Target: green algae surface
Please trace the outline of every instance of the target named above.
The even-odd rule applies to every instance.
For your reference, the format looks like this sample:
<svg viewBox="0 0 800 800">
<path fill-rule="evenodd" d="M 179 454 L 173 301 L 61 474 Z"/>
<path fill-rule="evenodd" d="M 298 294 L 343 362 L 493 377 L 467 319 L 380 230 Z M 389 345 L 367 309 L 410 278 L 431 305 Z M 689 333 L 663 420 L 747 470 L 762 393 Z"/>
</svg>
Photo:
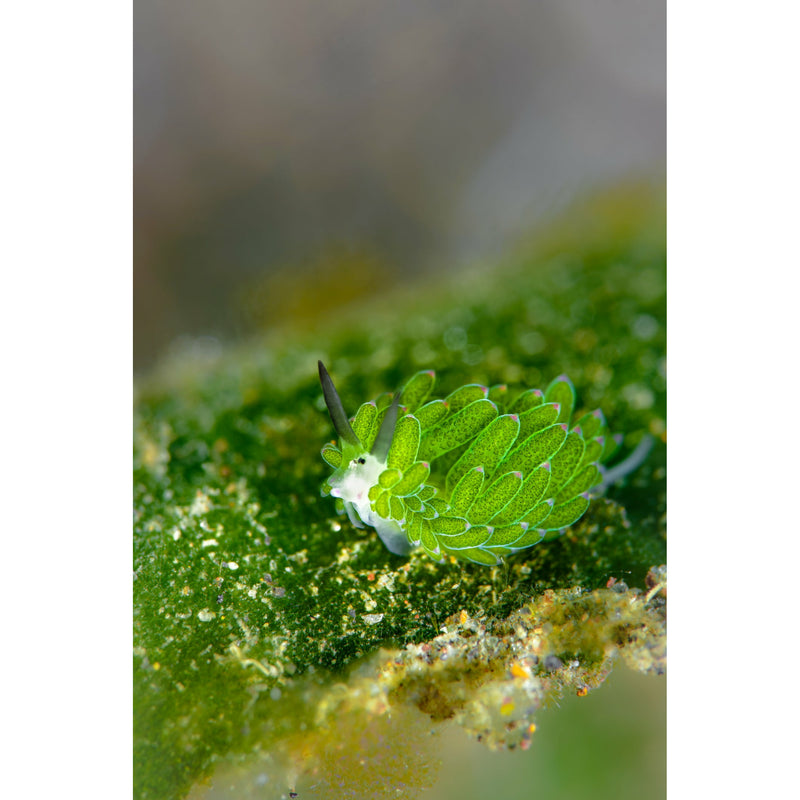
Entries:
<svg viewBox="0 0 800 800">
<path fill-rule="evenodd" d="M 665 335 L 665 253 L 662 212 L 637 197 L 620 196 L 578 209 L 547 236 L 495 266 L 415 285 L 373 303 L 319 316 L 313 329 L 288 330 L 210 357 L 188 354 L 170 360 L 137 386 L 134 420 L 134 793 L 137 798 L 205 797 L 218 775 L 242 768 L 263 797 L 285 797 L 305 781 L 316 789 L 300 796 L 381 796 L 377 786 L 388 786 L 389 796 L 412 796 L 435 775 L 433 758 L 387 759 L 365 747 L 392 734 L 394 752 L 430 752 L 414 743 L 442 720 L 452 720 L 492 747 L 529 747 L 536 709 L 564 691 L 586 692 L 599 686 L 619 654 L 634 669 L 657 674 L 664 672 L 666 424 Z M 348 412 L 385 391 L 393 391 L 418 369 L 435 369 L 442 392 L 469 382 L 541 388 L 564 372 L 576 385 L 579 408 L 602 408 L 613 430 L 625 433 L 620 458 L 649 433 L 657 441 L 646 463 L 622 485 L 611 487 L 563 537 L 536 546 L 496 568 L 460 563 L 437 564 L 419 553 L 406 558 L 389 554 L 372 529 L 355 529 L 319 491 L 329 471 L 318 451 L 334 436 L 315 371 L 320 357 L 331 368 Z"/>
</svg>

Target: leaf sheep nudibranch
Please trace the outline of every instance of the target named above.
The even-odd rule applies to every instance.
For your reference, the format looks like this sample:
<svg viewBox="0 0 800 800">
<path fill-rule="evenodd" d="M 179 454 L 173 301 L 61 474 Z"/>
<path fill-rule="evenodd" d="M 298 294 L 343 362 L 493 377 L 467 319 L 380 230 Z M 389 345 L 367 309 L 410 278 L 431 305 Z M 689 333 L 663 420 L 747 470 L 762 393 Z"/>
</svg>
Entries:
<svg viewBox="0 0 800 800">
<path fill-rule="evenodd" d="M 604 483 L 602 464 L 617 447 L 617 438 L 610 436 L 602 411 L 596 409 L 571 422 L 575 401 L 574 387 L 566 376 L 557 377 L 544 392 L 528 389 L 510 403 L 505 388 L 466 384 L 442 399 L 429 399 L 436 378 L 433 371 L 417 372 L 391 401 L 388 394 L 362 405 L 352 419 L 348 419 L 326 367 L 319 361 L 319 373 L 326 404 L 340 441 L 338 446 L 329 442 L 322 449 L 322 458 L 335 470 L 322 487 L 322 494 L 335 496 L 339 513 L 345 512 L 356 527 L 373 526 L 390 552 L 406 555 L 417 545 L 438 562 L 448 555 L 486 565 L 500 564 L 503 556 L 523 550 L 562 531 L 580 519 L 589 506 L 589 490 Z"/>
</svg>

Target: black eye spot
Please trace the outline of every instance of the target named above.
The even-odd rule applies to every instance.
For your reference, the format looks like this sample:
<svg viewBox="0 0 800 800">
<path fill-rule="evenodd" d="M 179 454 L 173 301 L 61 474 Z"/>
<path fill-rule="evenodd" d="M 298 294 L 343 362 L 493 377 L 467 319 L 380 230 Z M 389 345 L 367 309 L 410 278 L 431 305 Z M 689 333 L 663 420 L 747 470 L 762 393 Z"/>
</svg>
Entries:
<svg viewBox="0 0 800 800">
<path fill-rule="evenodd" d="M 365 460 L 363 457 L 358 459 L 358 463 L 363 465 L 364 463 L 365 465 Z"/>
</svg>

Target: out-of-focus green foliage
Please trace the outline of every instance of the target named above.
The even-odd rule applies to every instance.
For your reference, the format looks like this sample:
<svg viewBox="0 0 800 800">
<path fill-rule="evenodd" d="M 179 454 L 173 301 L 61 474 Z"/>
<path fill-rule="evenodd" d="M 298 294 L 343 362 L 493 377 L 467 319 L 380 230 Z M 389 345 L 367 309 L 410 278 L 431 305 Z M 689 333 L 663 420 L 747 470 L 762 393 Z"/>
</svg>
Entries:
<svg viewBox="0 0 800 800">
<path fill-rule="evenodd" d="M 346 797 L 337 770 L 350 777 L 349 791 L 379 796 L 364 782 L 382 774 L 381 785 L 412 788 L 428 782 L 433 762 L 393 760 L 389 769 L 375 752 L 361 778 L 355 766 L 360 746 L 390 736 L 396 752 L 430 752 L 414 745 L 421 720 L 455 719 L 491 743 L 510 746 L 528 741 L 536 705 L 568 687 L 580 692 L 600 684 L 618 651 L 637 669 L 663 672 L 663 595 L 665 550 L 665 254 L 662 214 L 637 197 L 622 195 L 575 212 L 546 242 L 522 251 L 502 265 L 410 287 L 382 303 L 327 316 L 312 332 L 283 335 L 227 352 L 213 360 L 174 359 L 138 387 L 135 413 L 134 542 L 134 739 L 135 793 L 138 798 L 179 798 L 214 771 L 216 762 L 242 763 L 278 798 L 304 770 Z M 658 441 L 648 461 L 623 487 L 613 487 L 565 536 L 513 557 L 501 568 L 392 555 L 371 529 L 356 530 L 319 491 L 329 470 L 318 454 L 333 435 L 315 372 L 320 357 L 334 370 L 347 409 L 398 386 L 412 372 L 434 368 L 444 392 L 469 382 L 520 388 L 543 385 L 568 372 L 586 411 L 601 406 L 613 430 L 624 432 L 623 456 L 649 431 Z M 503 702 L 514 685 L 513 710 Z"/>
</svg>

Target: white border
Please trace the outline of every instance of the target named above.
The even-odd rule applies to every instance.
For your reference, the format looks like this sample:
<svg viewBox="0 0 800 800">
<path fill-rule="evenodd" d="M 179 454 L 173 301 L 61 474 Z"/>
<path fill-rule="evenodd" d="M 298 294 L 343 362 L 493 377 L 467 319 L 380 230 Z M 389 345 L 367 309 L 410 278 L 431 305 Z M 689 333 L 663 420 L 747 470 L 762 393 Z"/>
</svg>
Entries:
<svg viewBox="0 0 800 800">
<path fill-rule="evenodd" d="M 0 793 L 7 797 L 55 797 L 72 792 L 84 798 L 129 797 L 131 782 L 131 615 L 130 560 L 132 340 L 131 285 L 131 191 L 132 131 L 131 6 L 127 3 L 49 3 L 17 4 L 4 8 L 0 54 L 4 116 L 2 127 L 2 194 L 5 199 L 1 242 L 4 425 L 3 448 L 3 693 L 4 763 Z"/>
<path fill-rule="evenodd" d="M 798 650 L 793 571 L 798 562 L 797 461 L 794 442 L 798 331 L 795 276 L 798 266 L 798 175 L 797 48 L 798 13 L 795 4 L 770 2 L 759 5 L 672 2 L 668 9 L 668 274 L 669 576 L 668 797 L 783 797 L 797 786 L 794 758 L 798 704 L 793 671 Z"/>
</svg>

